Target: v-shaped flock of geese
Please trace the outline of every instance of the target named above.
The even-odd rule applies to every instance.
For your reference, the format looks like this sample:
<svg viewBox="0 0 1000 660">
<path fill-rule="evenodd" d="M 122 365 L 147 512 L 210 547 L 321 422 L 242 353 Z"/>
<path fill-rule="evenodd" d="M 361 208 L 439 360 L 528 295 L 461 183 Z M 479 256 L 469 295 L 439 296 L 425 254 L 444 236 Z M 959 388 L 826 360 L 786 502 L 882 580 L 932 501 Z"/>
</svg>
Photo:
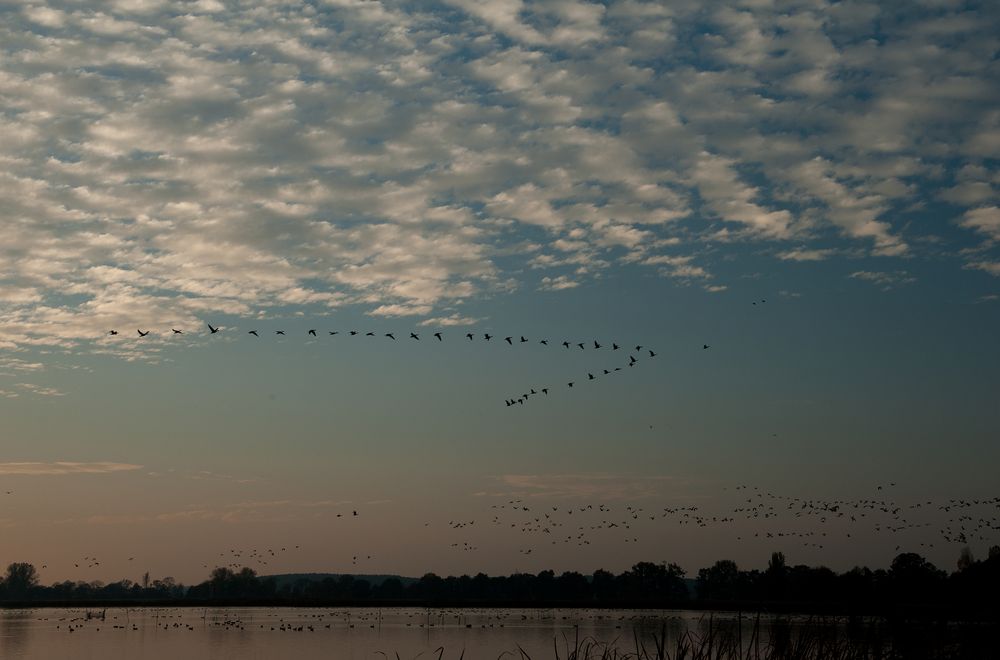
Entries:
<svg viewBox="0 0 1000 660">
<path fill-rule="evenodd" d="M 578 341 L 565 339 L 551 345 L 562 346 L 565 351 L 574 349 L 594 351 L 605 349 L 606 353 L 621 357 L 628 356 L 627 362 L 621 362 L 614 366 L 586 372 L 586 381 L 592 381 L 636 366 L 640 362 L 640 358 L 648 360 L 654 358 L 659 354 L 651 348 L 640 344 L 630 349 L 617 341 L 602 343 L 598 340 Z M 468 341 L 480 341 L 505 343 L 510 346 L 532 343 L 545 346 L 551 346 L 548 338 L 534 340 L 519 334 L 500 337 L 487 332 L 479 334 L 468 332 L 463 337 Z M 547 396 L 553 387 L 547 385 L 542 387 L 532 386 L 525 392 L 504 399 L 504 404 L 508 407 L 523 405 L 533 396 Z M 380 337 L 394 341 L 398 341 L 396 333 L 392 332 L 325 330 L 329 337 L 340 335 L 349 336 Z M 220 333 L 221 327 L 207 323 L 208 335 L 214 335 Z M 445 336 L 443 331 L 437 331 L 425 336 L 433 337 L 439 342 L 444 342 Z M 322 334 L 316 327 L 306 330 L 306 336 L 317 338 Z M 410 341 L 422 341 L 419 333 L 410 330 L 408 337 Z M 149 336 L 150 330 L 136 329 L 139 339 Z M 260 339 L 260 333 L 255 329 L 247 331 L 247 335 Z M 579 380 L 570 380 L 562 387 L 569 389 L 575 386 Z M 185 334 L 183 330 L 170 328 L 171 336 Z M 274 336 L 286 336 L 285 330 L 274 330 Z M 113 329 L 107 333 L 111 336 L 118 336 L 119 332 Z M 707 350 L 712 347 L 708 344 L 703 344 L 701 350 Z M 585 380 L 581 376 L 579 381 Z"/>
</svg>

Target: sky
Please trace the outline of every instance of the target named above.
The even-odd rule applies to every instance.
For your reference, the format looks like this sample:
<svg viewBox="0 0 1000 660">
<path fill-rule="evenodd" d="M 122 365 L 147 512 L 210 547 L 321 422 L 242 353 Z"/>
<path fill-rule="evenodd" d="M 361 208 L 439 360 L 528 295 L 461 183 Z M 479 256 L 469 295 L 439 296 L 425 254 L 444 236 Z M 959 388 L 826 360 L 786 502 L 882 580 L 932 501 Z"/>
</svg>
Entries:
<svg viewBox="0 0 1000 660">
<path fill-rule="evenodd" d="M 942 502 L 999 497 L 1000 351 L 1000 8 L 989 2 L 670 1 L 374 0 L 0 0 L 0 562 L 33 561 L 44 581 L 136 579 L 143 571 L 197 583 L 216 565 L 276 549 L 261 573 L 316 571 L 401 574 L 623 569 L 640 560 L 679 562 L 690 574 L 721 557 L 759 568 L 778 549 L 793 563 L 886 566 L 897 551 L 914 550 L 951 570 L 964 544 L 981 557 L 1000 537 L 995 503 L 958 508 L 988 525 L 961 543 L 940 538 L 960 510 L 938 510 Z M 855 525 L 791 513 L 747 517 L 745 486 L 800 501 L 877 501 L 909 509 L 905 530 L 875 515 Z M 532 520 L 544 511 L 559 524 L 544 532 Z"/>
</svg>

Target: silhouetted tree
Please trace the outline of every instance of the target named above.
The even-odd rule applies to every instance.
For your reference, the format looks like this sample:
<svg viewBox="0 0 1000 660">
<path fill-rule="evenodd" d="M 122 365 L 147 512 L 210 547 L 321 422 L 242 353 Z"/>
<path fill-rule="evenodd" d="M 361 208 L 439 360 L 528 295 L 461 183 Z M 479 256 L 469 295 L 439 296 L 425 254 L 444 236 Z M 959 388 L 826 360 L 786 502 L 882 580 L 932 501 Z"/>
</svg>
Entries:
<svg viewBox="0 0 1000 660">
<path fill-rule="evenodd" d="M 37 585 L 39 580 L 37 572 L 32 564 L 23 562 L 16 562 L 10 564 L 7 568 L 3 581 L 8 597 L 14 599 L 19 599 L 27 597 L 31 589 Z"/>
</svg>

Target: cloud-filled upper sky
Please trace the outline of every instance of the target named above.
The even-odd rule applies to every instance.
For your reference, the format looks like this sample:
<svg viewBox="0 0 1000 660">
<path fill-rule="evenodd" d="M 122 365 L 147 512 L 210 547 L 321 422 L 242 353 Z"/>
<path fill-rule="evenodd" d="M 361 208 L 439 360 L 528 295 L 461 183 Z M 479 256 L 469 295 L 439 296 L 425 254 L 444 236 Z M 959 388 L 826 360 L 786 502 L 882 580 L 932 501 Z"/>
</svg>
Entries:
<svg viewBox="0 0 1000 660">
<path fill-rule="evenodd" d="M 997 154 L 1000 150 L 996 11 L 990 3 L 762 2 L 522 2 L 518 0 L 399 3 L 359 0 L 241 2 L 132 0 L 98 2 L 5 2 L 0 23 L 0 265 L 0 344 L 7 348 L 82 343 L 119 324 L 190 326 L 216 314 L 251 316 L 291 309 L 361 305 L 371 315 L 463 320 L 463 302 L 516 289 L 565 289 L 618 269 L 636 267 L 714 292 L 731 285 L 716 268 L 729 252 L 748 245 L 777 261 L 841 261 L 876 285 L 892 284 L 911 261 L 947 259 L 951 268 L 1000 276 Z"/>
<path fill-rule="evenodd" d="M 0 404 L 21 412 L 0 476 L 122 480 L 206 466 L 171 464 L 168 454 L 130 454 L 135 431 L 101 429 L 106 446 L 67 440 L 74 434 L 52 427 L 59 440 L 32 454 L 47 418 L 35 405 L 70 406 L 81 388 L 108 392 L 143 378 L 120 370 L 119 357 L 184 360 L 169 348 L 170 327 L 201 334 L 207 321 L 236 332 L 287 319 L 338 318 L 390 330 L 448 328 L 452 334 L 537 320 L 555 335 L 561 318 L 589 322 L 629 313 L 637 341 L 658 341 L 678 318 L 695 319 L 691 346 L 730 335 L 776 339 L 774 332 L 725 321 L 719 305 L 745 308 L 752 296 L 806 310 L 782 326 L 799 338 L 850 342 L 852 359 L 796 343 L 802 370 L 811 356 L 835 371 L 841 363 L 867 373 L 879 360 L 862 342 L 901 331 L 909 337 L 881 357 L 900 370 L 897 397 L 918 386 L 903 366 L 923 349 L 942 400 L 988 401 L 997 389 L 986 368 L 998 353 L 966 354 L 969 327 L 979 339 L 996 328 L 1000 278 L 1000 11 L 990 2 L 712 1 L 451 0 L 416 2 L 369 0 L 0 0 Z M 505 467 L 508 487 L 544 481 L 542 493 L 581 493 L 576 476 L 629 473 L 626 463 L 604 471 L 596 454 L 569 466 L 556 453 Z M 641 460 L 614 492 L 642 498 L 676 476 L 672 469 L 644 473 Z M 964 308 L 944 330 L 921 300 L 944 292 Z M 821 311 L 819 300 L 848 292 L 864 299 L 861 310 Z M 790 396 L 804 373 L 760 376 Z M 130 421 L 147 403 L 134 387 L 119 413 Z M 476 375 L 474 366 L 433 368 L 459 384 Z M 979 438 L 980 408 L 955 425 Z M 207 358 L 189 374 L 229 370 Z M 720 379 L 742 378 L 743 363 L 719 370 Z M 207 450 L 212 474 L 227 470 L 221 457 Z M 243 467 L 256 475 L 268 465 L 263 455 Z M 833 404 L 812 421 L 827 430 Z M 134 342 L 136 328 L 154 330 L 147 343 Z M 360 437 L 374 434 L 359 416 L 353 423 Z M 469 484 L 468 492 L 491 492 L 491 483 Z M 314 491 L 303 501 L 340 502 Z M 835 373 L 828 387 L 855 387 Z M 472 433 L 468 416 L 451 433 Z M 562 379 L 564 363 L 544 373 Z M 160 382 L 159 393 L 184 397 Z M 961 368 L 984 369 L 964 380 Z"/>
</svg>

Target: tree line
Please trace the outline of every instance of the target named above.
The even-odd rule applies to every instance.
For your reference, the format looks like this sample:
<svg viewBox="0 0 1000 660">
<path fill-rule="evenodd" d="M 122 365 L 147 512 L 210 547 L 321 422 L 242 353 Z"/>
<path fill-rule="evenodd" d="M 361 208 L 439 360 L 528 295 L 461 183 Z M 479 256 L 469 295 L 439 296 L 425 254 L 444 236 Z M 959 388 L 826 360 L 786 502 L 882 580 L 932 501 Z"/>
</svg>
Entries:
<svg viewBox="0 0 1000 660">
<path fill-rule="evenodd" d="M 992 547 L 986 559 L 977 560 L 965 549 L 955 570 L 949 574 L 914 552 L 897 555 L 887 570 L 856 567 L 841 574 L 825 567 L 788 564 L 783 554 L 776 551 L 765 569 L 742 570 L 732 560 L 722 560 L 699 570 L 692 580 L 678 564 L 642 562 L 617 575 L 601 569 L 589 575 L 573 572 L 518 573 L 506 576 L 470 575 L 443 577 L 429 573 L 416 580 L 391 577 L 375 582 L 346 575 L 317 579 L 304 577 L 280 582 L 274 577 L 261 576 L 248 567 L 236 571 L 222 566 L 213 570 L 206 581 L 187 587 L 170 578 L 151 579 L 148 573 L 136 582 L 126 579 L 114 583 L 64 581 L 43 587 L 31 563 L 11 563 L 0 581 L 0 601 L 11 603 L 136 602 L 185 604 L 246 602 L 283 604 L 474 605 L 656 607 L 771 608 L 777 610 L 819 610 L 833 612 L 875 612 L 906 606 L 981 613 L 997 611 L 996 594 L 1000 592 L 1000 546 Z"/>
</svg>

